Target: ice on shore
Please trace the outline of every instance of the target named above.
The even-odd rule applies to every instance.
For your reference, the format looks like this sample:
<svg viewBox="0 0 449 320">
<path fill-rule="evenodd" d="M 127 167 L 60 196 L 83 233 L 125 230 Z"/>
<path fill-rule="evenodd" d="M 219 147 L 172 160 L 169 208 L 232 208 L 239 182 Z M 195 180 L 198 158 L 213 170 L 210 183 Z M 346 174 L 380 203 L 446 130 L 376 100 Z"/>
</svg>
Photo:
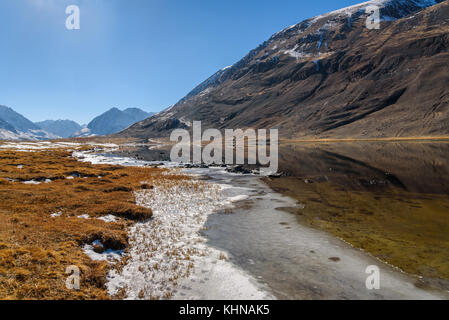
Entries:
<svg viewBox="0 0 449 320">
<path fill-rule="evenodd" d="M 249 198 L 249 196 L 247 195 L 239 195 L 235 196 L 227 198 L 228 201 L 231 202 L 236 202 L 245 200 Z"/>
<path fill-rule="evenodd" d="M 212 298 L 241 299 L 263 299 L 272 297 L 248 274 L 223 257 L 224 253 L 207 245 L 206 240 L 200 233 L 203 228 L 208 216 L 225 205 L 229 206 L 229 199 L 222 194 L 223 189 L 219 184 L 209 181 L 201 181 L 193 176 L 189 179 L 171 179 L 170 175 L 178 175 L 178 164 L 167 162 L 162 166 L 169 169 L 168 175 L 156 181 L 152 181 L 153 189 L 135 192 L 136 204 L 153 209 L 154 217 L 146 222 L 136 224 L 128 230 L 130 241 L 125 265 L 119 270 L 110 270 L 107 284 L 108 292 L 113 295 L 124 289 L 126 298 L 131 299 L 173 298 L 188 299 Z M 11 149 L 30 152 L 49 149 L 62 148 L 74 150 L 71 155 L 81 161 L 97 164 L 108 164 L 128 166 L 147 166 L 160 163 L 142 161 L 129 158 L 104 155 L 91 152 L 80 151 L 81 144 L 44 142 L 34 143 L 9 143 L 0 145 L 0 149 Z M 83 252 L 92 259 L 113 262 L 120 260 L 126 254 L 122 251 L 102 250 L 102 243 L 94 243 L 83 245 Z M 96 145 L 98 151 L 106 153 L 116 150 L 119 146 L 112 144 Z M 111 216 L 96 218 L 108 222 L 113 222 L 117 217 Z M 62 212 L 51 214 L 52 219 L 61 216 Z M 88 214 L 77 217 L 81 219 L 89 219 Z M 185 284 L 194 281 L 197 285 Z M 188 174 L 189 170 L 184 170 L 183 174 Z"/>
<path fill-rule="evenodd" d="M 207 245 L 206 240 L 200 233 L 209 215 L 223 206 L 229 206 L 229 199 L 222 194 L 223 188 L 219 184 L 209 181 L 201 181 L 193 176 L 189 179 L 171 179 L 168 175 L 156 181 L 152 181 L 153 189 L 135 192 L 136 204 L 153 209 L 153 219 L 146 222 L 136 224 L 128 230 L 130 239 L 126 263 L 120 270 L 112 269 L 108 276 L 107 288 L 111 296 L 124 290 L 126 299 L 152 299 L 156 298 L 195 299 L 205 298 L 248 299 L 259 299 L 272 298 L 255 279 L 229 261 L 223 258 L 226 254 Z M 97 164 L 108 164 L 130 166 L 147 166 L 153 163 L 128 158 L 102 155 L 91 152 L 75 150 L 71 155 L 81 161 Z M 84 244 L 82 249 L 91 259 L 106 261 L 113 263 L 124 257 L 125 251 L 99 250 L 100 243 Z M 169 168 L 170 174 L 179 175 L 178 164 L 166 162 L 163 167 Z M 15 148 L 32 151 L 37 150 L 41 147 L 46 148 L 51 145 L 31 145 L 27 148 L 18 143 Z M 96 218 L 108 222 L 113 222 L 117 217 L 111 216 Z M 114 150 L 117 146 L 107 145 L 102 151 L 106 153 Z M 59 217 L 63 212 L 51 214 L 52 218 Z M 89 220 L 88 214 L 77 217 Z M 184 170 L 181 174 L 188 174 L 188 170 Z M 195 286 L 190 285 L 193 280 Z"/>
<path fill-rule="evenodd" d="M 104 251 L 100 253 L 99 252 L 95 252 L 94 248 L 97 246 L 103 248 L 103 244 L 100 241 L 96 240 L 90 245 L 88 244 L 84 245 L 83 249 L 84 253 L 88 256 L 93 260 L 98 261 L 108 261 L 111 263 L 117 262 L 121 259 L 123 254 L 123 250 L 115 250 L 109 249 Z"/>
<path fill-rule="evenodd" d="M 136 204 L 153 209 L 153 218 L 149 221 L 134 225 L 129 231 L 129 249 L 126 263 L 120 271 L 111 270 L 108 276 L 107 286 L 109 294 L 113 295 L 124 291 L 126 299 L 208 299 L 212 298 L 231 299 L 259 299 L 274 298 L 255 279 L 229 261 L 222 259 L 224 253 L 207 245 L 206 240 L 200 233 L 209 215 L 221 208 L 230 204 L 229 199 L 223 195 L 223 186 L 215 182 L 197 180 L 192 173 L 191 179 L 173 179 L 164 178 L 152 182 L 154 189 L 135 192 Z M 74 156 L 84 161 L 96 164 L 109 164 L 129 166 L 146 166 L 153 163 L 122 157 L 101 155 L 85 152 L 75 152 Z M 164 168 L 170 168 L 170 174 L 179 174 L 176 163 L 164 163 Z M 185 169 L 181 174 L 189 174 L 189 170 Z M 190 281 L 195 281 L 196 285 L 192 286 Z M 236 201 L 244 197 L 239 197 Z"/>
<path fill-rule="evenodd" d="M 206 240 L 200 234 L 208 215 L 212 213 L 226 202 L 221 193 L 221 187 L 215 183 L 195 180 L 167 181 L 161 179 L 160 184 L 153 183 L 155 189 L 136 192 L 137 204 L 153 209 L 154 216 L 151 221 L 138 224 L 130 229 L 130 248 L 127 263 L 120 272 L 114 270 L 109 273 L 107 286 L 109 293 L 113 295 L 122 289 L 126 289 L 126 298 L 131 299 L 158 299 L 171 298 L 190 299 L 203 298 L 197 292 L 209 292 L 211 297 L 218 297 L 230 299 L 261 299 L 269 297 L 247 274 L 236 268 L 231 262 L 221 259 L 225 254 L 205 244 Z M 198 279 L 199 287 L 193 288 L 189 291 L 184 284 L 187 278 Z"/>
</svg>

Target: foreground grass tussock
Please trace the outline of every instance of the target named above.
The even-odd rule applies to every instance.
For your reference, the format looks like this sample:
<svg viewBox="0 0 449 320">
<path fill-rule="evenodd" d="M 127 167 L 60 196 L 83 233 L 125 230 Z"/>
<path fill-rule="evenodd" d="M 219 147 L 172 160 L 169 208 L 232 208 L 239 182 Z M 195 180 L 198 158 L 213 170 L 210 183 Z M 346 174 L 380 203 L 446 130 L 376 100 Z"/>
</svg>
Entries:
<svg viewBox="0 0 449 320">
<path fill-rule="evenodd" d="M 94 165 L 77 161 L 67 150 L 55 150 L 32 152 L 22 152 L 7 150 L 0 150 L 0 299 L 109 299 L 105 289 L 106 274 L 111 267 L 107 262 L 94 262 L 83 253 L 82 246 L 98 240 L 102 242 L 104 249 L 121 250 L 126 248 L 128 244 L 127 228 L 137 221 L 143 221 L 152 218 L 152 210 L 135 205 L 134 191 L 151 188 L 153 181 L 160 181 L 168 179 L 181 179 L 175 175 L 165 175 L 163 169 L 113 166 L 109 165 Z M 79 291 L 65 289 L 66 266 L 77 265 L 81 271 L 81 287 Z M 112 215 L 118 218 L 115 222 L 106 222 L 97 218 Z"/>
</svg>

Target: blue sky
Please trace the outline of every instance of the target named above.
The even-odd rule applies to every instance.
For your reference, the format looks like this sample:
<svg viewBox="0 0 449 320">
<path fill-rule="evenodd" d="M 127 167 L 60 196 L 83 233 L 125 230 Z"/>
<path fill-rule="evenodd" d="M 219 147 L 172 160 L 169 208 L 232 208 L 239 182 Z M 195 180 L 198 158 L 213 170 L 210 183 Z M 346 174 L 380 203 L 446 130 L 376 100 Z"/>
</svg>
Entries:
<svg viewBox="0 0 449 320">
<path fill-rule="evenodd" d="M 277 31 L 311 17 L 364 1 L 360 0 L 317 0 L 313 1 L 291 0 L 228 0 L 224 1 L 212 0 L 0 0 L 0 105 L 10 106 L 33 121 L 52 119 L 72 119 L 80 123 L 87 123 L 94 117 L 112 107 L 138 107 L 148 111 L 159 111 L 175 103 L 197 85 L 219 69 L 234 63 Z M 66 7 L 72 4 L 78 5 L 81 13 L 81 29 L 69 31 L 65 28 Z"/>
</svg>

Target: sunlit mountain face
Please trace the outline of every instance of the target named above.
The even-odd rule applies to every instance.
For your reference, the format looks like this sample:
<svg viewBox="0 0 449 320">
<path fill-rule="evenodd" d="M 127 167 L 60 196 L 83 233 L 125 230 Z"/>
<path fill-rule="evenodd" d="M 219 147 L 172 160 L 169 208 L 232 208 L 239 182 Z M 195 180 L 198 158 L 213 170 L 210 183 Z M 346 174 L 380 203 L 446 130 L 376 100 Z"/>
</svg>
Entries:
<svg viewBox="0 0 449 320">
<path fill-rule="evenodd" d="M 448 65 L 448 3 L 439 1 L 370 1 L 303 21 L 277 33 L 234 65 L 222 69 L 198 86 L 175 105 L 153 117 L 131 127 L 123 135 L 136 137 L 167 136 L 170 129 L 188 127 L 193 120 L 203 121 L 203 125 L 217 128 L 264 127 L 279 127 L 281 136 L 287 138 L 328 138 L 410 136 L 434 136 L 447 134 L 448 111 L 447 79 Z M 380 29 L 367 29 L 366 24 L 370 13 L 366 12 L 367 6 L 377 5 L 380 9 Z"/>
</svg>

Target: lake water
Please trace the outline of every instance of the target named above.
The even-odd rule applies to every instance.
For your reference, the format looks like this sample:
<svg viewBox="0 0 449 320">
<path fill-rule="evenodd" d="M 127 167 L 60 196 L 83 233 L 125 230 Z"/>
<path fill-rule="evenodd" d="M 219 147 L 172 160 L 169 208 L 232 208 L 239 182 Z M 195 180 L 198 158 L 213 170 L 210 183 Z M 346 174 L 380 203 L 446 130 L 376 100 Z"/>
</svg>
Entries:
<svg viewBox="0 0 449 320">
<path fill-rule="evenodd" d="M 210 245 L 226 251 L 234 263 L 249 272 L 278 298 L 289 299 L 397 299 L 446 297 L 443 293 L 448 290 L 449 260 L 449 162 L 449 142 L 381 142 L 352 143 L 304 144 L 282 144 L 279 153 L 280 171 L 284 173 L 283 178 L 266 180 L 270 188 L 256 176 L 229 175 L 216 170 L 196 169 L 196 173 L 206 175 L 218 183 L 231 186 L 225 191 L 229 197 L 244 196 L 233 210 L 214 214 L 209 217 L 204 233 Z M 365 283 L 367 276 L 365 269 L 370 265 L 377 265 L 381 270 L 381 290 L 367 290 Z M 168 152 L 140 149 L 125 152 L 149 160 L 160 160 Z M 414 275 L 409 276 L 384 263 L 386 261 Z"/>
</svg>

